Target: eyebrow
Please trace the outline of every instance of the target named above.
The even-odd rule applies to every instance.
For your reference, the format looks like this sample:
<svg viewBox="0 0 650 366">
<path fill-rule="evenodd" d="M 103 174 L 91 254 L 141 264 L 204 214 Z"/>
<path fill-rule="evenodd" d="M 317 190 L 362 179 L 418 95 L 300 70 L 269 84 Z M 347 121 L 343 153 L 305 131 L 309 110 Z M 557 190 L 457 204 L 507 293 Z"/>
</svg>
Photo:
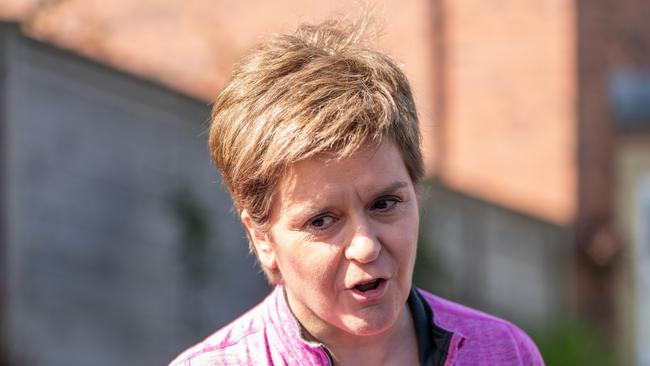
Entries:
<svg viewBox="0 0 650 366">
<path fill-rule="evenodd" d="M 404 181 L 396 181 L 383 188 L 382 190 L 375 194 L 375 195 L 379 196 L 394 192 L 395 191 L 399 189 L 404 188 L 408 186 L 408 183 Z"/>
<path fill-rule="evenodd" d="M 377 197 L 389 194 L 403 188 L 408 187 L 408 183 L 405 181 L 396 181 L 382 188 L 377 193 L 373 193 L 373 196 Z M 308 206 L 306 207 L 302 207 L 296 210 L 295 213 L 300 215 L 311 216 L 324 212 L 331 210 L 333 206 L 328 205 L 326 206 L 317 208 Z"/>
</svg>

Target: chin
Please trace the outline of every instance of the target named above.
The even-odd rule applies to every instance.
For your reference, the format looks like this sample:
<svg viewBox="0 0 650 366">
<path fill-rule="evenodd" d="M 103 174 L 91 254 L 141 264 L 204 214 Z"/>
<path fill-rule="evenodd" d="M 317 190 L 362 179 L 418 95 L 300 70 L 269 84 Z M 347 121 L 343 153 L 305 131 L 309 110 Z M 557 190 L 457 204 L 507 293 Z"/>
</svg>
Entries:
<svg viewBox="0 0 650 366">
<path fill-rule="evenodd" d="M 391 305 L 389 310 L 387 306 L 374 307 L 376 308 L 363 309 L 360 314 L 356 314 L 352 318 L 345 322 L 349 333 L 360 336 L 370 336 L 382 333 L 390 329 L 395 323 L 400 312 L 399 309 L 394 309 Z"/>
</svg>

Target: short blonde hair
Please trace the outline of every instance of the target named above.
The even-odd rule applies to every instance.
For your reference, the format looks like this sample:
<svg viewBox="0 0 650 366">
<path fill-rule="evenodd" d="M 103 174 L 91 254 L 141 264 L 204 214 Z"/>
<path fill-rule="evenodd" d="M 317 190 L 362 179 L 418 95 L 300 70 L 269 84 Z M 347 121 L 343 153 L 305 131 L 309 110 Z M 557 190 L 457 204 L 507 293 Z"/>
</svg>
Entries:
<svg viewBox="0 0 650 366">
<path fill-rule="evenodd" d="M 347 158 L 363 146 L 377 145 L 387 138 L 391 139 L 399 150 L 414 185 L 423 177 L 423 169 L 417 113 L 408 81 L 397 65 L 386 55 L 365 47 L 362 42 L 366 22 L 354 23 L 341 20 L 334 20 L 316 25 L 301 25 L 294 34 L 275 35 L 242 60 L 236 67 L 230 80 L 219 95 L 213 107 L 209 139 L 211 155 L 222 175 L 222 180 L 229 191 L 238 211 L 247 210 L 255 224 L 264 227 L 268 222 L 275 186 L 288 166 L 321 153 L 331 153 L 338 159 Z M 279 275 L 264 269 L 270 282 L 276 283 Z"/>
</svg>

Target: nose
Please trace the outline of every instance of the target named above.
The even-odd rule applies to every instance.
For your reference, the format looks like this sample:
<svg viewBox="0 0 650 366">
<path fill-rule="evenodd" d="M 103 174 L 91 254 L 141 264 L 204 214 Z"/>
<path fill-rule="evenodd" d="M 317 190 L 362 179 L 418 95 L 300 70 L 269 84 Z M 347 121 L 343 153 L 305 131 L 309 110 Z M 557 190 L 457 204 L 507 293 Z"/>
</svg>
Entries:
<svg viewBox="0 0 650 366">
<path fill-rule="evenodd" d="M 352 237 L 345 251 L 346 258 L 364 264 L 370 263 L 377 259 L 381 251 L 382 246 L 377 235 L 371 226 L 364 222 L 362 222 L 357 225 Z"/>
</svg>

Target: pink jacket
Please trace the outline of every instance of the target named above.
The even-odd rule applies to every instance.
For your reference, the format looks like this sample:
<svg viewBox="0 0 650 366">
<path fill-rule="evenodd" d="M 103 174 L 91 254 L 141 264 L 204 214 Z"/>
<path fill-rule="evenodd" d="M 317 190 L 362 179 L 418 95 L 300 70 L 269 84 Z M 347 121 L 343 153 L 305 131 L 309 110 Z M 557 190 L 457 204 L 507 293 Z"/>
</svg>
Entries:
<svg viewBox="0 0 650 366">
<path fill-rule="evenodd" d="M 261 303 L 228 325 L 216 332 L 200 343 L 188 349 L 171 362 L 170 366 L 226 365 L 332 365 L 331 359 L 325 346 L 303 340 L 300 335 L 300 328 L 290 311 L 284 297 L 282 287 L 278 285 L 273 292 Z M 437 365 L 544 365 L 537 347 L 525 333 L 517 327 L 506 321 L 443 299 L 422 290 L 417 290 L 417 296 L 409 296 L 409 304 L 413 313 L 412 297 L 417 297 L 421 308 L 425 310 L 427 317 L 414 315 L 415 320 L 429 319 L 430 341 L 434 350 L 425 363 Z"/>
</svg>

